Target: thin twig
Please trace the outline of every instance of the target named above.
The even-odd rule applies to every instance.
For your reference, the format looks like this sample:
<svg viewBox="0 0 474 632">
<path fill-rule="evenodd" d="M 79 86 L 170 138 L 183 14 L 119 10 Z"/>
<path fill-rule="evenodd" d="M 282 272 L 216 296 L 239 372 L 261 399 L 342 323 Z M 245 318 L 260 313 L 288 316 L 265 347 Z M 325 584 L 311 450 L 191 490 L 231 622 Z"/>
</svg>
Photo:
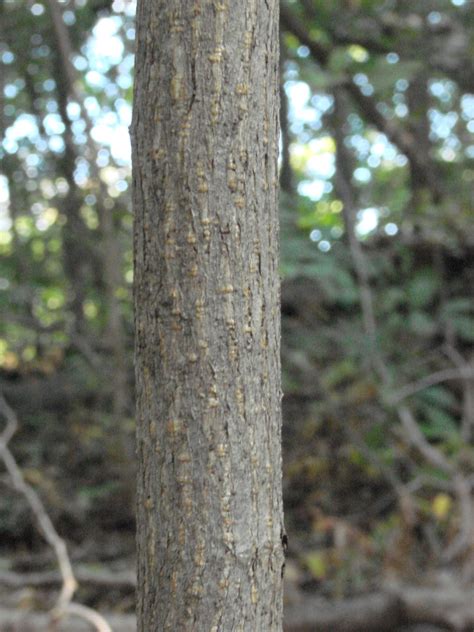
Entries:
<svg viewBox="0 0 474 632">
<path fill-rule="evenodd" d="M 468 444 L 470 443 L 474 432 L 474 354 L 471 355 L 471 358 L 468 362 L 457 349 L 450 343 L 445 346 L 445 353 L 458 368 L 462 372 L 463 384 L 463 411 L 461 429 L 461 435 L 464 441 Z"/>
<path fill-rule="evenodd" d="M 467 365 L 462 366 L 464 367 L 444 369 L 424 377 L 417 381 L 402 387 L 388 398 L 388 402 L 394 406 L 403 400 L 421 391 L 433 386 L 447 381 L 456 380 L 468 380 L 474 378 L 474 368 Z"/>
<path fill-rule="evenodd" d="M 345 121 L 345 94 L 341 88 L 335 88 L 334 93 L 335 104 L 334 109 L 335 137 L 336 141 L 336 160 L 337 188 L 343 203 L 343 212 L 352 260 L 359 288 L 360 303 L 363 319 L 364 330 L 370 344 L 369 355 L 373 369 L 385 388 L 391 389 L 392 385 L 390 373 L 378 345 L 378 328 L 375 315 L 374 302 L 370 285 L 368 268 L 367 263 L 355 230 L 356 202 L 348 169 L 351 158 L 344 143 L 343 128 Z M 396 412 L 410 442 L 424 457 L 428 462 L 449 474 L 453 474 L 453 467 L 440 451 L 429 443 L 425 438 L 408 407 L 403 405 L 397 405 Z"/>
<path fill-rule="evenodd" d="M 39 497 L 31 486 L 27 484 L 14 458 L 7 446 L 0 448 L 1 455 L 7 470 L 13 482 L 14 488 L 24 496 L 31 508 L 36 518 L 43 536 L 55 551 L 63 581 L 62 589 L 56 604 L 55 609 L 62 610 L 66 604 L 70 601 L 77 587 L 73 572 L 64 541 L 58 535 L 48 515 L 42 502 Z"/>
<path fill-rule="evenodd" d="M 474 543 L 474 508 L 471 493 L 471 481 L 452 463 L 446 458 L 442 451 L 427 441 L 408 406 L 399 402 L 407 397 L 425 388 L 450 379 L 463 379 L 466 389 L 471 389 L 473 376 L 473 368 L 455 353 L 457 368 L 437 372 L 401 389 L 389 403 L 394 405 L 406 438 L 430 464 L 438 468 L 450 477 L 455 492 L 458 498 L 460 509 L 460 526 L 458 535 L 445 554 L 445 559 L 450 560 L 471 548 Z M 370 342 L 370 356 L 373 368 L 385 388 L 391 389 L 392 383 L 390 373 L 377 343 L 378 335 L 373 299 L 370 286 L 367 262 L 355 232 L 356 201 L 347 168 L 351 158 L 344 144 L 342 129 L 345 120 L 344 103 L 344 95 L 338 87 L 334 92 L 335 102 L 335 121 L 337 184 L 344 207 L 344 216 L 351 254 L 358 283 L 365 333 Z M 464 403 L 465 424 L 471 429 L 474 401 L 470 392 Z"/>
<path fill-rule="evenodd" d="M 349 74 L 345 73 L 342 85 L 355 102 L 365 118 L 369 122 L 386 135 L 392 143 L 398 147 L 407 157 L 411 165 L 417 169 L 435 198 L 439 198 L 441 194 L 439 184 L 428 165 L 424 164 L 423 160 L 419 153 L 419 149 L 413 135 L 395 122 L 385 117 L 379 110 L 377 106 L 377 100 L 370 96 L 364 95 L 353 81 Z M 307 27 L 307 23 L 300 19 L 291 8 L 282 2 L 280 6 L 280 17 L 282 28 L 293 34 L 300 42 L 308 48 L 314 61 L 320 65 L 323 69 L 327 69 L 329 63 L 331 50 L 314 39 Z"/>
<path fill-rule="evenodd" d="M 68 615 L 76 616 L 85 620 L 92 624 L 98 632 L 112 632 L 111 628 L 105 619 L 96 611 L 86 606 L 73 602 L 69 602 L 64 609 Z"/>
<path fill-rule="evenodd" d="M 444 562 L 451 562 L 458 556 L 465 552 L 474 550 L 474 508 L 472 500 L 471 487 L 467 479 L 459 475 L 454 478 L 454 487 L 458 498 L 460 509 L 460 525 L 459 532 L 454 540 L 444 553 L 443 558 Z"/>
<path fill-rule="evenodd" d="M 5 418 L 7 422 L 6 426 L 0 437 L 0 455 L 11 478 L 14 488 L 24 496 L 33 512 L 42 535 L 55 552 L 62 579 L 62 587 L 56 603 L 51 612 L 52 621 L 57 621 L 66 614 L 73 614 L 81 617 L 93 624 L 98 632 L 113 632 L 103 617 L 94 611 L 71 602 L 78 585 L 75 578 L 65 542 L 58 534 L 40 498 L 34 489 L 26 482 L 20 469 L 8 446 L 10 441 L 19 426 L 16 414 L 5 399 L 2 393 L 0 393 L 0 412 Z"/>
<path fill-rule="evenodd" d="M 109 569 L 97 571 L 92 571 L 85 568 L 76 568 L 75 573 L 76 579 L 80 582 L 99 587 L 113 588 L 125 590 L 134 590 L 136 587 L 136 574 L 132 571 L 116 571 Z M 56 571 L 47 571 L 20 573 L 0 570 L 0 584 L 14 588 L 26 586 L 50 586 L 60 584 L 62 580 L 61 574 Z"/>
<path fill-rule="evenodd" d="M 114 414 L 119 418 L 123 416 L 127 408 L 128 392 L 127 373 L 124 361 L 125 354 L 123 346 L 124 330 L 117 290 L 121 283 L 120 268 L 117 263 L 122 257 L 119 245 L 114 233 L 114 224 L 111 210 L 104 202 L 109 196 L 105 182 L 101 176 L 99 167 L 94 159 L 99 148 L 93 137 L 94 123 L 84 104 L 84 95 L 79 87 L 78 74 L 72 62 L 74 50 L 70 35 L 63 17 L 63 9 L 57 0 L 47 0 L 53 23 L 53 31 L 60 53 L 61 73 L 65 82 L 65 92 L 69 100 L 73 100 L 78 104 L 85 124 L 86 138 L 86 150 L 89 154 L 89 168 L 99 190 L 98 205 L 99 222 L 103 240 L 104 250 L 102 259 L 108 309 L 107 337 L 112 350 L 115 363 L 113 398 Z M 66 128 L 70 130 L 70 122 L 65 111 L 62 115 Z M 130 453 L 130 446 L 125 444 L 126 453 Z"/>
<path fill-rule="evenodd" d="M 7 423 L 0 437 L 0 450 L 6 449 L 11 439 L 15 433 L 18 427 L 18 421 L 16 415 L 4 397 L 2 392 L 0 392 L 0 411 L 5 418 Z"/>
</svg>

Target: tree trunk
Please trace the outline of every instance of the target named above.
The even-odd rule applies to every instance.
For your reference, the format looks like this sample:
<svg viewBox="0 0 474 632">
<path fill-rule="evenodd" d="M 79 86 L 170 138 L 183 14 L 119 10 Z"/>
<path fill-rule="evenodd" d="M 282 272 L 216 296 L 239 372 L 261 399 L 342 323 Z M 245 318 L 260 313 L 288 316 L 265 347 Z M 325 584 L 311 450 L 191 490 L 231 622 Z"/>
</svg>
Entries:
<svg viewBox="0 0 474 632">
<path fill-rule="evenodd" d="M 281 490 L 278 238 L 277 207 L 278 91 L 278 0 L 229 2 L 225 0 L 138 0 L 134 119 L 132 129 L 135 223 L 135 276 L 138 478 L 138 631 L 281 631 L 281 583 L 284 543 Z"/>
</svg>

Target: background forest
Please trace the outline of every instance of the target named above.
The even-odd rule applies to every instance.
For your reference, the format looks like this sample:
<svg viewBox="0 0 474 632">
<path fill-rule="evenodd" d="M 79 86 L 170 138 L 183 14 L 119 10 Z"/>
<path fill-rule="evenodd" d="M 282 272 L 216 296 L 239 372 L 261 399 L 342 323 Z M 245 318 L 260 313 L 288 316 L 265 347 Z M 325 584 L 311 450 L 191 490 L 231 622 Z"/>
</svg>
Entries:
<svg viewBox="0 0 474 632">
<path fill-rule="evenodd" d="M 284 488 L 289 549 L 287 567 L 287 630 L 402 630 L 422 621 L 425 630 L 473 630 L 474 562 L 474 4 L 468 0 L 286 0 L 281 5 L 281 247 L 284 408 Z M 129 123 L 131 118 L 134 2 L 127 0 L 0 0 L 0 380 L 2 421 L 0 443 L 0 630 L 27 629 L 5 626 L 19 613 L 51 607 L 60 584 L 56 559 L 37 528 L 35 515 L 11 475 L 13 456 L 29 489 L 37 491 L 58 533 L 65 539 L 79 584 L 78 600 L 102 612 L 132 613 L 134 601 L 134 446 L 132 280 Z"/>
</svg>

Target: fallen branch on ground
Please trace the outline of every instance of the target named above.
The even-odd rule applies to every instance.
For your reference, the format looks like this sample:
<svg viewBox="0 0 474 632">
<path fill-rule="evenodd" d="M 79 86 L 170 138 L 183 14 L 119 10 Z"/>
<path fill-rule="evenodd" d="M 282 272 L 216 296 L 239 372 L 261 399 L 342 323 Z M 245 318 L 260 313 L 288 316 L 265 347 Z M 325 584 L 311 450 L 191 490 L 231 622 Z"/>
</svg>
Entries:
<svg viewBox="0 0 474 632">
<path fill-rule="evenodd" d="M 380 592 L 338 602 L 328 602 L 305 596 L 301 601 L 285 608 L 285 632 L 395 632 L 403 626 L 426 624 L 433 626 L 432 630 L 450 630 L 454 632 L 471 632 L 474 628 L 474 604 L 472 587 L 420 587 L 398 586 L 389 588 Z"/>
<path fill-rule="evenodd" d="M 296 591 L 291 593 L 291 603 L 285 605 L 284 632 L 394 632 L 420 625 L 430 626 L 430 632 L 449 630 L 453 632 L 471 632 L 474 628 L 474 606 L 472 586 L 447 585 L 426 587 L 400 585 L 389 586 L 378 592 L 340 601 L 330 601 Z M 47 630 L 48 615 L 41 613 L 0 609 L 0 630 L 12 628 L 12 632 L 20 632 L 29 628 L 39 632 Z M 135 618 L 131 615 L 107 615 L 114 632 L 135 632 Z M 113 587 L 113 572 L 88 573 L 88 581 L 97 586 Z M 11 579 L 18 583 L 22 577 L 44 581 L 44 585 L 49 585 L 53 578 L 51 573 L 41 573 L 22 575 L 11 573 Z M 132 573 L 121 572 L 116 575 L 116 587 L 127 587 L 133 590 L 135 582 Z M 80 632 L 87 630 L 83 622 L 70 619 L 57 631 Z M 9 584 L 7 574 L 1 573 L 0 583 L 18 588 L 19 583 Z"/>
<path fill-rule="evenodd" d="M 20 610 L 0 609 L 0 630 L 11 632 L 48 632 L 51 630 L 50 623 L 50 618 L 47 613 L 35 612 L 27 612 Z M 136 632 L 136 621 L 134 615 L 107 615 L 107 619 L 114 632 Z M 71 617 L 67 620 L 58 623 L 55 632 L 90 632 L 90 625 L 86 622 L 80 619 Z"/>
<path fill-rule="evenodd" d="M 109 570 L 97 572 L 82 568 L 79 568 L 74 570 L 76 579 L 80 583 L 87 584 L 93 586 L 102 586 L 123 589 L 135 590 L 136 586 L 136 574 L 131 571 L 113 571 Z M 8 571 L 0 571 L 0 584 L 9 588 L 34 587 L 40 587 L 53 586 L 61 583 L 62 578 L 59 572 L 55 571 L 51 571 L 24 573 L 19 573 Z"/>
</svg>

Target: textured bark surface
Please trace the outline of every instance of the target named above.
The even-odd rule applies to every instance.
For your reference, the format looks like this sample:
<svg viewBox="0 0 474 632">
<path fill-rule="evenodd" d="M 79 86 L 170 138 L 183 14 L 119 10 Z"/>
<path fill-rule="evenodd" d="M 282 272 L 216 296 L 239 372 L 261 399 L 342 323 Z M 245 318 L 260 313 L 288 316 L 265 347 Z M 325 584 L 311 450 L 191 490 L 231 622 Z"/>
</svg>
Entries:
<svg viewBox="0 0 474 632">
<path fill-rule="evenodd" d="M 138 631 L 145 632 L 172 630 L 268 632 L 281 629 L 281 577 L 283 568 L 280 432 L 279 301 L 277 203 L 278 91 L 278 0 L 138 0 L 135 103 L 132 130 L 134 176 L 136 353 L 139 479 L 138 500 Z"/>
</svg>

